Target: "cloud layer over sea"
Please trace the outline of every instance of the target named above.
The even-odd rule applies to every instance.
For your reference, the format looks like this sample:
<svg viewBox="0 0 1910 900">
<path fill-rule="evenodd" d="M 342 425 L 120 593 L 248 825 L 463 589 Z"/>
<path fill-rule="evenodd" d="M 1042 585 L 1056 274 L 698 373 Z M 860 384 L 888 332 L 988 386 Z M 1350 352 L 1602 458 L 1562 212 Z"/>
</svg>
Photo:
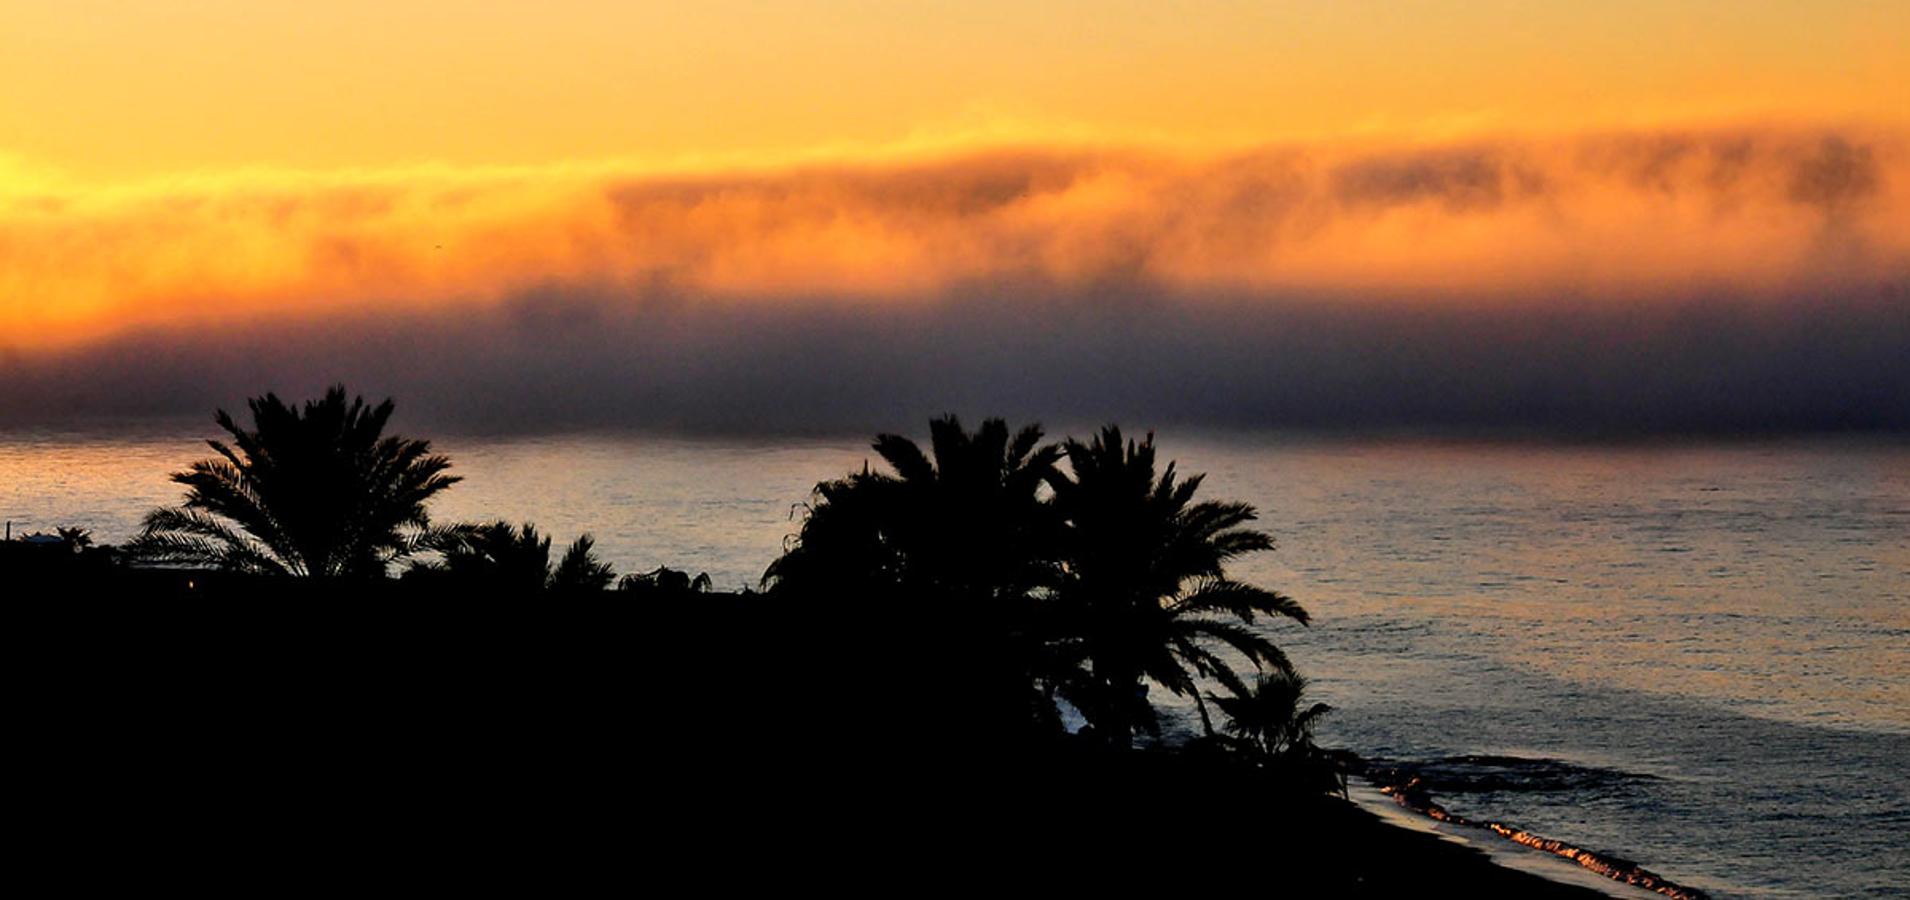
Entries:
<svg viewBox="0 0 1910 900">
<path fill-rule="evenodd" d="M 33 423 L 78 416 L 195 412 L 268 388 L 297 393 L 339 379 L 444 422 L 513 430 L 576 425 L 775 430 L 894 425 L 942 411 L 1267 427 L 1508 428 L 1620 431 L 1910 428 L 1910 150 L 1899 136 L 1848 129 L 1745 129 L 1404 144 L 1288 146 L 1197 158 L 1134 150 L 1030 149 L 757 172 L 642 174 L 611 166 L 306 174 L 240 173 L 86 190 L 49 183 L 0 195 L 0 422 Z"/>
</svg>

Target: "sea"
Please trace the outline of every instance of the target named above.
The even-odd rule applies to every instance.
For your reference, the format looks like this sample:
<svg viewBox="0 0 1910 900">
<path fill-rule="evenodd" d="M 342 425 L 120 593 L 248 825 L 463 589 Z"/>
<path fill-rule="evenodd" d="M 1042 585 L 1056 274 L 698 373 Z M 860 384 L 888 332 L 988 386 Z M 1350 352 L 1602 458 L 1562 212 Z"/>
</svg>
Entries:
<svg viewBox="0 0 1910 900">
<path fill-rule="evenodd" d="M 1206 472 L 1202 497 L 1251 502 L 1278 548 L 1239 562 L 1235 575 L 1301 600 L 1314 622 L 1263 626 L 1311 680 L 1311 694 L 1332 706 L 1318 741 L 1418 775 L 1445 808 L 1634 861 L 1660 876 L 1718 897 L 1910 896 L 1910 440 L 1899 437 L 1591 442 L 1179 430 L 1160 434 L 1159 447 L 1185 473 Z M 528 520 L 563 544 L 586 532 L 621 573 L 670 567 L 709 574 L 720 590 L 753 586 L 796 529 L 814 483 L 875 463 L 866 435 L 718 438 L 612 433 L 513 436 L 433 434 L 464 480 L 433 504 L 437 521 Z M 16 533 L 79 525 L 109 544 L 130 538 L 145 510 L 180 498 L 167 475 L 204 456 L 213 425 L 196 420 L 0 431 L 0 512 Z"/>
</svg>

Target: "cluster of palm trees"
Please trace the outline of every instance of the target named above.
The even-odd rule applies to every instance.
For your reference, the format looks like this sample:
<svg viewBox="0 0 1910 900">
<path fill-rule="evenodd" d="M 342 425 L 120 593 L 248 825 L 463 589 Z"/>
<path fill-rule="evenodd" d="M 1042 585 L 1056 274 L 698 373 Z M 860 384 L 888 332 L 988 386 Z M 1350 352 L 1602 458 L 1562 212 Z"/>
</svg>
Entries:
<svg viewBox="0 0 1910 900">
<path fill-rule="evenodd" d="M 1288 596 L 1230 578 L 1225 567 L 1240 556 L 1273 547 L 1267 533 L 1249 527 L 1257 512 L 1247 504 L 1196 499 L 1203 476 L 1180 477 L 1173 462 L 1161 467 L 1151 433 L 1137 442 L 1110 425 L 1089 440 L 1045 444 L 1038 426 L 1012 432 L 1004 421 L 990 418 L 971 434 L 952 416 L 932 421 L 928 452 L 904 437 L 882 434 L 872 446 L 892 472 L 869 469 L 818 485 L 799 533 L 763 579 L 770 595 L 927 609 L 934 629 L 954 631 L 960 651 L 952 662 L 1000 718 L 980 726 L 1040 733 L 1059 727 L 1059 699 L 1080 713 L 1090 733 L 1112 746 L 1128 747 L 1138 734 L 1160 735 L 1160 719 L 1148 698 L 1151 685 L 1194 702 L 1205 740 L 1270 760 L 1312 757 L 1311 726 L 1328 708 L 1300 703 L 1305 682 L 1258 627 L 1264 618 L 1307 623 L 1306 611 Z M 1217 729 L 1209 703 L 1228 719 Z"/>
<path fill-rule="evenodd" d="M 403 578 L 429 587 L 514 595 L 600 591 L 614 584 L 625 590 L 685 593 L 708 590 L 709 580 L 665 569 L 618 580 L 611 566 L 595 557 L 591 535 L 580 536 L 552 565 L 551 540 L 530 523 L 433 524 L 427 511 L 428 500 L 459 482 L 445 456 L 432 453 L 430 442 L 383 434 L 394 407 L 390 399 L 374 407 L 334 385 L 320 399 L 295 406 L 270 393 L 248 401 L 253 425 L 244 428 L 222 409 L 214 418 L 230 439 L 207 441 L 218 457 L 200 461 L 171 477 L 188 488 L 182 505 L 157 509 L 146 515 L 141 534 L 125 548 L 131 558 L 153 564 L 215 569 L 257 575 L 328 579 L 384 578 L 396 564 L 403 566 Z"/>
<path fill-rule="evenodd" d="M 976 711 L 968 725 L 998 733 L 1054 735 L 1064 731 L 1063 705 L 1078 711 L 1091 738 L 1117 748 L 1161 731 L 1151 687 L 1193 701 L 1205 742 L 1265 760 L 1311 757 L 1311 727 L 1327 707 L 1303 703 L 1304 681 L 1261 628 L 1263 619 L 1308 622 L 1306 610 L 1285 595 L 1230 578 L 1227 564 L 1273 545 L 1248 504 L 1195 499 L 1204 480 L 1159 463 L 1152 433 L 1137 442 L 1110 425 L 1088 440 L 1044 443 L 1042 430 L 989 419 L 972 433 L 951 415 L 931 422 L 928 450 L 901 436 L 881 434 L 872 446 L 891 471 L 864 470 L 817 486 L 798 533 L 762 578 L 766 600 L 895 615 L 949 651 L 935 668 L 954 673 L 959 685 L 945 696 Z M 208 441 L 217 455 L 172 476 L 187 489 L 182 505 L 154 510 L 127 551 L 139 561 L 275 576 L 338 579 L 384 578 L 398 565 L 404 580 L 527 594 L 625 590 L 675 594 L 708 590 L 708 579 L 666 569 L 622 578 L 595 557 L 587 534 L 552 563 L 551 540 L 529 523 L 433 525 L 426 502 L 460 480 L 428 442 L 384 434 L 393 406 L 349 399 L 342 385 L 300 408 L 269 394 L 250 400 L 251 428 L 219 410 L 216 421 L 231 439 Z"/>
</svg>

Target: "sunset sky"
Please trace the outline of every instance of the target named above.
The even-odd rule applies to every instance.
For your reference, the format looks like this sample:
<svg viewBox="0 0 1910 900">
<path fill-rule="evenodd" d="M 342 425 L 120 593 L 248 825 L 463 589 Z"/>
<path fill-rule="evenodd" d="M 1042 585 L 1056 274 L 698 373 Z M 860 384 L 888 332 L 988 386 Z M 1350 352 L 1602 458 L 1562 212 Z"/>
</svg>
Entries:
<svg viewBox="0 0 1910 900">
<path fill-rule="evenodd" d="M 908 335 L 970 319 L 981 330 L 1129 296 L 1199 317 L 1302 308 L 1328 314 L 1389 304 L 1436 314 L 1667 309 L 1706 298 L 1752 310 L 1849 308 L 1899 328 L 1910 264 L 1910 4 L 1899 2 L 1047 2 L 368 3 L 0 1 L 0 365 L 39 379 L 125 364 L 129 340 L 178 362 L 210 333 L 249 334 L 253 343 L 364 319 L 441 336 L 460 317 L 588 308 L 604 316 L 731 315 L 740 340 L 764 340 L 748 310 L 776 316 L 872 311 Z M 193 398 L 226 390 L 224 379 L 295 377 L 258 365 L 176 387 Z M 1910 378 L 1888 370 L 1886 395 Z M 363 376 L 410 384 L 383 369 Z"/>
<path fill-rule="evenodd" d="M 0 9 L 0 144 L 24 170 L 97 186 L 186 173 L 221 174 L 254 167 L 315 171 L 439 164 L 458 167 L 628 161 L 638 166 L 773 166 L 796 158 L 849 157 L 995 142 L 1148 142 L 1198 149 L 1373 135 L 1425 140 L 1484 133 L 1735 124 L 1768 119 L 1903 124 L 1910 62 L 1910 10 L 1895 0 L 1645 0 L 1493 2 L 1085 2 L 705 2 L 690 4 L 582 2 L 335 2 L 291 5 L 209 0 L 108 2 L 8 0 Z"/>
</svg>

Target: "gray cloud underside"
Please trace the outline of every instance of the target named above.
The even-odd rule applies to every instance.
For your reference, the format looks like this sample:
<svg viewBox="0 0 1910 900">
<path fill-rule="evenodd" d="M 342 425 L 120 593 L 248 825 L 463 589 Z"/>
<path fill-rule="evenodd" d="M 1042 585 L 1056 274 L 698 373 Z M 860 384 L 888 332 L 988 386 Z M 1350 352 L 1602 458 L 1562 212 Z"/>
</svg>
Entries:
<svg viewBox="0 0 1910 900">
<path fill-rule="evenodd" d="M 409 421 L 463 429 L 529 431 L 590 426 L 757 432 L 865 430 L 904 427 L 942 411 L 1073 421 L 1335 429 L 1525 429 L 1572 434 L 1910 429 L 1910 294 L 1897 282 L 1755 304 L 1711 295 L 1645 304 L 1525 303 L 1479 307 L 1397 303 L 1354 304 L 1262 297 L 1169 298 L 1118 284 L 1061 296 L 1023 286 L 973 286 L 960 300 L 916 307 L 849 307 L 810 300 L 717 306 L 655 295 L 637 302 L 616 291 L 547 287 L 489 311 L 285 324 L 215 335 L 146 334 L 48 361 L 9 361 L 10 378 L 0 390 L 0 422 L 17 428 L 85 417 L 200 414 L 268 389 L 299 396 L 336 380 L 369 394 L 396 396 Z"/>
</svg>

